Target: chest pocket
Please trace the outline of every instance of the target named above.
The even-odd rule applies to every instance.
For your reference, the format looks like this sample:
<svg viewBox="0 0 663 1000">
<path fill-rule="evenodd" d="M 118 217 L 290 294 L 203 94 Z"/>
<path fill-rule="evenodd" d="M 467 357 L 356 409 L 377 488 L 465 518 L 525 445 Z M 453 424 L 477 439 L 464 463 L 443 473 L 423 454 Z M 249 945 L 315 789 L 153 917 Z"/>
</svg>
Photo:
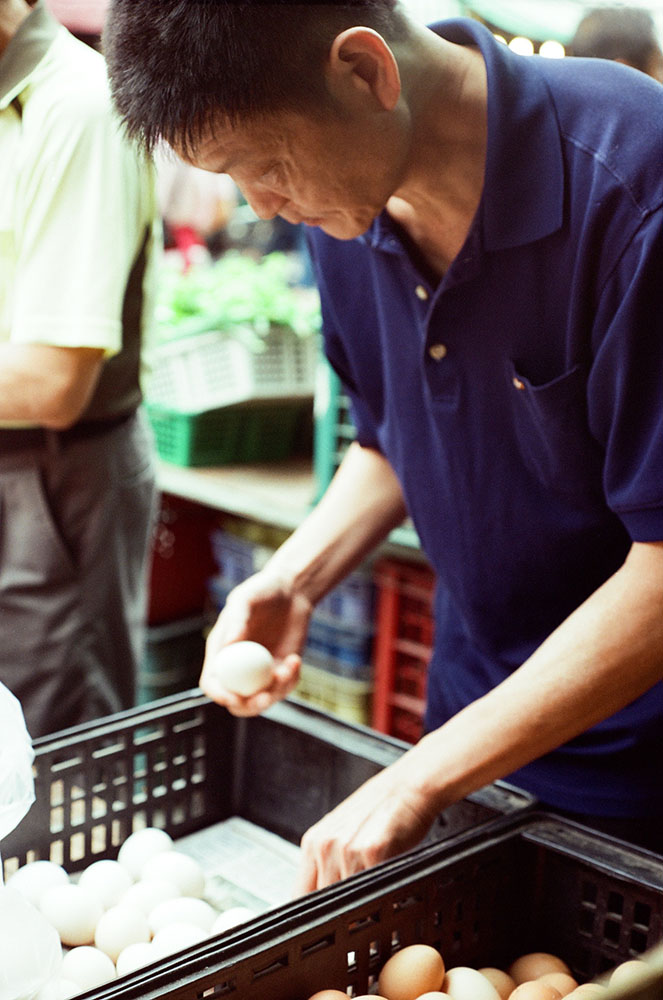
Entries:
<svg viewBox="0 0 663 1000">
<path fill-rule="evenodd" d="M 552 381 L 535 385 L 511 363 L 508 372 L 512 390 L 512 404 L 516 437 L 524 463 L 544 486 L 556 492 L 577 497 L 595 497 L 602 493 L 602 450 L 589 432 L 586 401 L 586 370 L 578 364 Z"/>
</svg>

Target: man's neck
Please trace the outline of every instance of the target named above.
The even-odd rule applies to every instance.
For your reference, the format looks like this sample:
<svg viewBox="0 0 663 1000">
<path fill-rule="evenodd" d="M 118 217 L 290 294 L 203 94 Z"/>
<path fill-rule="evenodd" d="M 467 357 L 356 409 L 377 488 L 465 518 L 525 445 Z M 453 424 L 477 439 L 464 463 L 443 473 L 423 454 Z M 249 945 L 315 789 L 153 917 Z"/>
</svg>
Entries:
<svg viewBox="0 0 663 1000">
<path fill-rule="evenodd" d="M 4 53 L 10 42 L 23 22 L 30 13 L 30 5 L 24 0 L 0 0 L 0 56 Z"/>
</svg>

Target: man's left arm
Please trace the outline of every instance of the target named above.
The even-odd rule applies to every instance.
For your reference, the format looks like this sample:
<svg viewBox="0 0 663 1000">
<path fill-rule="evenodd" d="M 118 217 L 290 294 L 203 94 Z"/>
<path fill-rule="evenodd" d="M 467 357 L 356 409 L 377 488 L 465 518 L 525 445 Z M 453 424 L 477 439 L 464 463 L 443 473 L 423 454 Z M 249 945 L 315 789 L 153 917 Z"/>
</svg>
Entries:
<svg viewBox="0 0 663 1000">
<path fill-rule="evenodd" d="M 494 780 L 499 779 L 570 740 L 636 699 L 663 677 L 663 542 L 634 543 L 622 567 L 576 609 L 512 675 L 414 746 L 397 761 L 364 784 L 305 834 L 297 890 L 301 893 L 320 888 L 417 845 L 441 810 Z"/>
</svg>

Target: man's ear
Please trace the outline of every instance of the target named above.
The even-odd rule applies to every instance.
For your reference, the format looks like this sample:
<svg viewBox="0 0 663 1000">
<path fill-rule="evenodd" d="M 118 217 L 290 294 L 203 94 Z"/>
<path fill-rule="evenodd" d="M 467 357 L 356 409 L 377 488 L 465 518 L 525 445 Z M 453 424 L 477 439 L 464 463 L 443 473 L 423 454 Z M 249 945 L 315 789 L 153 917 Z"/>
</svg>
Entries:
<svg viewBox="0 0 663 1000">
<path fill-rule="evenodd" d="M 334 40 L 328 58 L 328 81 L 333 91 L 340 96 L 349 89 L 360 95 L 371 96 L 385 110 L 393 110 L 401 94 L 401 83 L 398 65 L 392 51 L 380 34 L 368 27 L 357 26 L 344 30 Z"/>
</svg>

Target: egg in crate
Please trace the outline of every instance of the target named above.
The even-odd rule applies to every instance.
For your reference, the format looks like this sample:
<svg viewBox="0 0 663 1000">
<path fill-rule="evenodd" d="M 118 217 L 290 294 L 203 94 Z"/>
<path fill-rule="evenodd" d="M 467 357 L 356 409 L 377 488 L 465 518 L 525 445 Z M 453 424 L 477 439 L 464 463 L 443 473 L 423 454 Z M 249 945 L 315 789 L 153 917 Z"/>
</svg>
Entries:
<svg viewBox="0 0 663 1000">
<path fill-rule="evenodd" d="M 439 952 L 431 946 L 423 944 L 408 945 L 396 952 L 387 960 L 379 975 L 378 992 L 391 1000 L 416 1000 L 423 993 L 441 990 L 445 972 L 444 962 Z M 472 1000 L 483 1000 L 479 996 Z"/>
<path fill-rule="evenodd" d="M 215 919 L 210 930 L 210 936 L 222 933 L 232 928 L 242 924 L 252 919 L 257 916 L 257 912 L 250 908 L 242 906 L 235 906 L 221 912 Z"/>
<path fill-rule="evenodd" d="M 219 914 L 209 903 L 199 897 L 186 897 L 182 896 L 160 902 L 148 914 L 148 923 L 150 930 L 153 935 L 168 925 L 174 923 L 192 924 L 209 934 Z"/>
<path fill-rule="evenodd" d="M 147 915 L 159 903 L 182 896 L 181 892 L 174 882 L 161 878 L 148 878 L 132 883 L 119 900 L 124 904 L 136 907 Z"/>
<path fill-rule="evenodd" d="M 55 885 L 46 890 L 40 898 L 40 911 L 59 933 L 62 944 L 73 947 L 81 945 L 87 945 L 93 942 L 96 928 L 103 913 L 103 909 L 100 902 L 89 890 L 73 883 L 62 885 Z"/>
<path fill-rule="evenodd" d="M 25 864 L 19 868 L 8 878 L 6 883 L 7 887 L 17 891 L 37 908 L 45 891 L 53 886 L 60 886 L 68 884 L 70 880 L 68 874 L 63 867 L 48 860 L 36 860 Z"/>
<path fill-rule="evenodd" d="M 141 868 L 140 875 L 140 880 L 155 879 L 161 879 L 172 882 L 179 889 L 181 896 L 196 897 L 202 897 L 205 887 L 205 877 L 202 867 L 193 857 L 173 849 L 158 854 L 148 859 Z"/>
<path fill-rule="evenodd" d="M 116 963 L 116 967 L 118 978 L 140 969 L 158 960 L 151 943 L 143 942 L 138 942 L 126 946 L 118 956 Z"/>
<path fill-rule="evenodd" d="M 116 904 L 132 884 L 133 880 L 127 869 L 117 861 L 103 859 L 92 863 L 82 872 L 78 880 L 78 884 L 92 892 L 99 900 L 103 908 L 107 909 Z"/>
<path fill-rule="evenodd" d="M 446 971 L 441 987 L 441 991 L 448 994 L 453 1000 L 500 1000 L 500 995 L 490 981 L 477 970 L 469 967 L 461 966 L 455 966 Z"/>
<path fill-rule="evenodd" d="M 120 847 L 117 858 L 118 862 L 126 868 L 134 880 L 140 879 L 143 866 L 153 857 L 165 851 L 173 850 L 173 840 L 167 832 L 161 829 L 153 827 L 146 827 L 129 835 Z"/>
<path fill-rule="evenodd" d="M 108 955 L 115 962 L 122 951 L 130 944 L 141 942 L 150 942 L 151 934 L 147 918 L 143 912 L 137 908 L 124 905 L 120 903 L 104 912 L 97 923 L 94 938 L 95 946 Z"/>
<path fill-rule="evenodd" d="M 570 975 L 571 969 L 561 958 L 546 952 L 531 952 L 520 956 L 511 964 L 507 971 L 515 982 L 517 986 L 525 982 L 536 980 L 547 973 L 556 972 L 563 972 Z"/>
<path fill-rule="evenodd" d="M 554 987 L 539 980 L 531 980 L 520 984 L 512 994 L 510 1000 L 561 1000 L 562 994 Z"/>
<path fill-rule="evenodd" d="M 572 975 L 562 972 L 547 973 L 540 977 L 538 981 L 555 987 L 560 993 L 562 997 L 565 997 L 578 987 L 578 982 L 574 979 Z"/>
<path fill-rule="evenodd" d="M 182 950 L 196 945 L 207 939 L 208 935 L 200 926 L 188 923 L 175 922 L 168 924 L 155 933 L 151 943 L 152 950 L 156 960 L 167 957 Z"/>
<path fill-rule="evenodd" d="M 507 1000 L 516 987 L 514 980 L 504 970 L 493 967 L 483 967 L 478 970 L 494 987 L 502 1000 Z"/>
<path fill-rule="evenodd" d="M 116 979 L 117 975 L 115 965 L 111 958 L 103 952 L 93 946 L 80 946 L 72 949 L 64 955 L 61 968 L 62 977 L 78 984 L 80 992 L 104 985 Z"/>
</svg>

